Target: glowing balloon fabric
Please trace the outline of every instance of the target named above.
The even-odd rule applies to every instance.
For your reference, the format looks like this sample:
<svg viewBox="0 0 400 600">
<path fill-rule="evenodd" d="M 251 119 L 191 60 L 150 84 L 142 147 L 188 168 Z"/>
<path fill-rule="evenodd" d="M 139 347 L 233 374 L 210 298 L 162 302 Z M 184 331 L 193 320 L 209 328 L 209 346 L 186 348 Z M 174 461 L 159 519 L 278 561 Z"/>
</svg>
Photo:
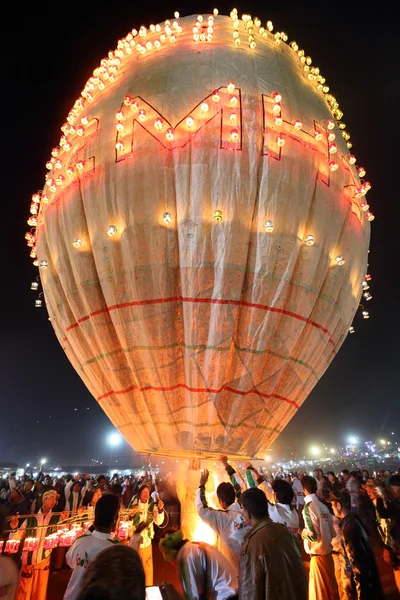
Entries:
<svg viewBox="0 0 400 600">
<path fill-rule="evenodd" d="M 365 271 L 370 227 L 360 204 L 366 196 L 354 192 L 362 186 L 339 128 L 327 122 L 333 117 L 323 96 L 290 46 L 255 32 L 256 48 L 249 48 L 243 21 L 236 28 L 244 43 L 236 48 L 231 17 L 214 16 L 212 40 L 193 41 L 194 16 L 178 20 L 182 31 L 171 24 L 121 41 L 118 51 L 95 72 L 93 85 L 77 103 L 55 154 L 43 195 L 37 234 L 37 258 L 49 265 L 40 269 L 47 307 L 56 333 L 71 363 L 119 431 L 136 450 L 165 453 L 224 452 L 232 455 L 255 456 L 264 452 L 298 409 L 331 362 L 344 339 L 358 305 Z M 205 15 L 199 34 L 209 26 Z"/>
</svg>

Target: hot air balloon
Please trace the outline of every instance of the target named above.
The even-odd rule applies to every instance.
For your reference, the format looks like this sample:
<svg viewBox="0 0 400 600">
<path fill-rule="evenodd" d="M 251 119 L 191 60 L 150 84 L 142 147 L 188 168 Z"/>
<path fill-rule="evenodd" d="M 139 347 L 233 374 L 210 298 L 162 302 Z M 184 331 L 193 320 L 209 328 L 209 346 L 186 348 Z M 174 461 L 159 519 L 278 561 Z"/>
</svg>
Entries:
<svg viewBox="0 0 400 600">
<path fill-rule="evenodd" d="M 96 68 L 62 126 L 62 137 L 50 156 L 44 190 L 34 196 L 30 221 L 45 300 L 53 328 L 70 362 L 117 429 L 136 451 L 179 457 L 209 457 L 224 453 L 232 457 L 260 457 L 285 427 L 331 363 L 347 334 L 360 300 L 366 269 L 372 215 L 364 199 L 370 185 L 361 178 L 337 101 L 309 57 L 282 32 L 274 34 L 270 22 L 264 28 L 259 20 L 233 11 L 230 16 L 210 15 L 189 16 L 129 32 Z"/>
</svg>

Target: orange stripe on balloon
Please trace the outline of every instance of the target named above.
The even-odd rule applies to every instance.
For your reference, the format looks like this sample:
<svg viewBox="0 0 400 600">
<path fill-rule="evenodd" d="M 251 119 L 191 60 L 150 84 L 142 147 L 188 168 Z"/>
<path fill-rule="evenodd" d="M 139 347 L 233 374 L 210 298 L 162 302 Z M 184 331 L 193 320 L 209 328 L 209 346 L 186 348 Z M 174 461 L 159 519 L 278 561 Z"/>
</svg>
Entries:
<svg viewBox="0 0 400 600">
<path fill-rule="evenodd" d="M 114 310 L 138 306 L 175 302 L 198 303 L 204 303 L 224 305 L 245 306 L 245 307 L 254 308 L 271 312 L 283 314 L 304 322 L 317 328 L 329 336 L 329 341 L 334 347 L 335 344 L 328 329 L 306 317 L 284 309 L 240 300 L 215 299 L 209 298 L 192 298 L 177 296 L 176 297 L 155 299 L 132 301 L 114 305 L 97 310 L 81 318 L 76 322 L 70 325 L 66 329 L 67 332 L 77 327 L 82 323 L 101 314 L 108 313 Z"/>
<path fill-rule="evenodd" d="M 151 386 L 151 385 L 140 387 L 136 385 L 129 386 L 129 387 L 122 390 L 111 390 L 103 394 L 97 398 L 98 401 L 102 400 L 113 395 L 121 395 L 136 390 L 141 392 L 150 390 L 153 391 L 162 391 L 160 392 L 172 391 L 183 388 L 195 393 L 207 393 L 218 394 L 224 390 L 243 396 L 251 394 L 259 395 L 260 397 L 268 399 L 272 397 L 295 406 L 298 410 L 299 406 L 295 401 L 279 395 L 277 394 L 267 394 L 253 388 L 247 391 L 238 390 L 227 385 L 223 385 L 220 389 L 200 388 L 194 388 L 182 383 L 167 387 Z"/>
</svg>

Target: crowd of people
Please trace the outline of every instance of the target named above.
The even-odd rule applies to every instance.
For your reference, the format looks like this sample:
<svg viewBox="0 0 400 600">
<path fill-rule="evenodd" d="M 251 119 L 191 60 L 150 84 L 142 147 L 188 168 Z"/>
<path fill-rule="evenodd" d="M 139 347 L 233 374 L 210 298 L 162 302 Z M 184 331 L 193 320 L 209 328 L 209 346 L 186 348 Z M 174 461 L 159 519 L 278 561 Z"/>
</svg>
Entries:
<svg viewBox="0 0 400 600">
<path fill-rule="evenodd" d="M 156 542 L 164 559 L 177 567 L 180 583 L 179 590 L 166 581 L 152 591 L 161 599 L 176 600 L 183 597 L 192 600 L 378 600 L 384 597 L 376 559 L 380 555 L 391 566 L 397 588 L 400 593 L 400 474 L 396 473 L 343 470 L 337 474 L 316 469 L 312 475 L 305 473 L 285 473 L 282 467 L 272 474 L 247 463 L 244 472 L 237 472 L 223 455 L 220 460 L 226 471 L 226 478 L 215 490 L 220 508 L 212 507 L 208 491 L 209 471 L 201 470 L 195 505 L 199 518 L 210 526 L 217 536 L 217 546 L 191 540 L 180 528 L 178 501 L 169 477 L 154 478 L 148 473 L 141 477 L 92 477 L 88 474 L 53 479 L 41 472 L 36 480 L 11 476 L 0 478 L 0 576 L 0 598 L 8 600 L 45 600 L 50 570 L 66 563 L 71 573 L 64 600 L 146 599 L 146 589 L 153 588 L 153 548 Z M 85 520 L 89 527 L 67 548 L 50 548 L 45 542 L 57 528 L 76 519 Z M 129 520 L 132 535 L 129 540 L 120 536 L 118 524 L 122 514 Z M 18 554 L 6 554 L 6 540 L 25 540 Z M 25 543 L 35 540 L 34 546 Z"/>
</svg>

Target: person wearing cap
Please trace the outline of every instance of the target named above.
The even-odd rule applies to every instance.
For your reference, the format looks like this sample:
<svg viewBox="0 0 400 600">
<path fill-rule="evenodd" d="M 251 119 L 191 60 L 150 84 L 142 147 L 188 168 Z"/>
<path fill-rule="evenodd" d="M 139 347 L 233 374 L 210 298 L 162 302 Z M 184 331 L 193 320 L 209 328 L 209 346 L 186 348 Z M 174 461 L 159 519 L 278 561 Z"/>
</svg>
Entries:
<svg viewBox="0 0 400 600">
<path fill-rule="evenodd" d="M 346 600 L 383 600 L 384 596 L 373 550 L 366 533 L 359 518 L 351 509 L 351 498 L 347 490 L 332 492 L 329 498 L 335 517 L 339 520 L 340 539 L 338 548 L 341 566 L 341 589 L 343 596 Z"/>
<path fill-rule="evenodd" d="M 395 474 L 390 477 L 388 481 L 390 496 L 385 497 L 373 480 L 368 480 L 364 487 L 373 503 L 376 511 L 379 532 L 381 536 L 383 545 L 383 559 L 392 566 L 397 589 L 400 593 L 400 474 Z"/>
<path fill-rule="evenodd" d="M 147 527 L 142 531 L 142 541 L 139 547 L 138 551 L 143 564 L 146 580 L 146 586 L 153 586 L 153 568 L 152 541 L 154 537 L 154 523 L 159 526 L 164 522 L 164 504 L 160 498 L 156 505 L 150 495 L 151 489 L 149 483 L 143 483 L 139 489 L 139 493 L 133 497 L 128 507 L 131 511 L 133 515 L 133 527 L 135 532 L 140 523 L 147 523 Z"/>
<path fill-rule="evenodd" d="M 18 526 L 18 519 L 16 516 L 10 523 L 11 532 L 10 539 L 22 540 L 26 537 L 38 539 L 38 545 L 36 551 L 22 551 L 22 563 L 16 596 L 16 600 L 46 600 L 47 589 L 49 574 L 51 549 L 44 549 L 44 541 L 47 536 L 55 532 L 57 523 L 67 517 L 67 513 L 61 515 L 51 513 L 57 501 L 57 492 L 54 490 L 47 490 L 42 497 L 42 507 L 36 515 L 33 514 L 24 520 L 20 528 L 16 529 Z"/>
<path fill-rule="evenodd" d="M 332 516 L 327 506 L 318 499 L 317 494 L 318 484 L 314 477 L 306 475 L 301 479 L 305 496 L 305 503 L 303 511 L 303 517 L 305 525 L 301 535 L 306 553 L 310 555 L 309 594 L 309 600 L 336 600 L 339 596 L 335 577 L 332 553 L 332 540 L 336 535 L 334 528 Z"/>
</svg>

